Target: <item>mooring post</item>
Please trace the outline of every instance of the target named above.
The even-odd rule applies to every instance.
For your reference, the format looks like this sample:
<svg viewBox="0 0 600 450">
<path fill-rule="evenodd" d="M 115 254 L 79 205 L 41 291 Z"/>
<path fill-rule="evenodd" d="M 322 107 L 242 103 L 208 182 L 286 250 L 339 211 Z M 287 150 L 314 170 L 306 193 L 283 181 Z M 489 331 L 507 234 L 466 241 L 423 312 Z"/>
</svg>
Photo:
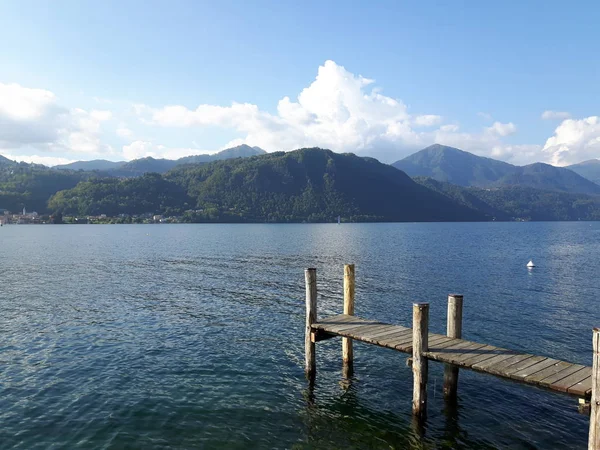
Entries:
<svg viewBox="0 0 600 450">
<path fill-rule="evenodd" d="M 413 345 L 412 349 L 413 357 L 412 367 L 413 375 L 413 393 L 412 410 L 414 415 L 420 418 L 424 418 L 426 414 L 427 396 L 428 360 L 424 357 L 423 353 L 428 351 L 428 335 L 429 307 L 429 303 L 415 303 L 413 306 Z"/>
<path fill-rule="evenodd" d="M 463 295 L 455 294 L 450 294 L 448 297 L 447 324 L 447 337 L 461 339 L 462 337 L 462 327 Z M 446 364 L 444 372 L 444 395 L 447 400 L 454 400 L 457 395 L 457 391 L 459 371 L 458 367 L 450 364 Z"/>
<path fill-rule="evenodd" d="M 355 279 L 355 268 L 354 264 L 348 264 L 344 266 L 344 297 L 343 314 L 353 316 L 354 314 Z M 353 357 L 353 344 L 351 338 L 342 337 L 342 351 L 344 371 L 348 373 L 352 373 Z"/>
<path fill-rule="evenodd" d="M 316 268 L 309 268 L 305 270 L 306 298 L 306 317 L 305 340 L 305 371 L 306 375 L 309 379 L 314 377 L 316 370 L 316 366 L 315 343 L 312 337 L 312 324 L 316 322 L 317 316 L 317 287 Z"/>
<path fill-rule="evenodd" d="M 600 328 L 593 328 L 593 352 L 592 375 L 592 389 L 590 405 L 590 422 L 588 446 L 588 450 L 600 450 Z"/>
</svg>

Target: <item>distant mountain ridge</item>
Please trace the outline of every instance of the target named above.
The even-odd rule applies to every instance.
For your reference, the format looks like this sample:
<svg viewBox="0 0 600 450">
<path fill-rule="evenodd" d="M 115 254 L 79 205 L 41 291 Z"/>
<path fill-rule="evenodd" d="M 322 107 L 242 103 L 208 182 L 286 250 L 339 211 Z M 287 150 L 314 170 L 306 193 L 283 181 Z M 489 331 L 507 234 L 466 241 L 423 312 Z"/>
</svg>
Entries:
<svg viewBox="0 0 600 450">
<path fill-rule="evenodd" d="M 600 186 L 567 168 L 556 167 L 542 163 L 536 163 L 525 166 L 518 166 L 488 158 L 479 156 L 451 147 L 435 144 L 392 164 L 396 168 L 402 170 L 412 177 L 429 177 L 442 182 L 447 182 L 461 186 L 470 186 L 482 188 L 516 186 L 563 192 L 600 195 Z"/>
<path fill-rule="evenodd" d="M 600 159 L 593 159 L 579 163 L 565 167 L 569 169 L 583 177 L 597 184 L 600 184 Z"/>
<path fill-rule="evenodd" d="M 600 220 L 600 197 L 587 195 L 537 189 L 525 186 L 512 186 L 497 188 L 464 187 L 424 177 L 414 177 L 415 181 L 463 205 L 480 211 L 493 220 L 511 220 L 530 221 L 567 220 L 571 221 L 586 220 Z"/>
<path fill-rule="evenodd" d="M 197 155 L 180 158 L 176 160 L 160 159 L 148 157 L 127 161 L 116 162 L 104 160 L 82 161 L 77 161 L 69 164 L 54 166 L 54 169 L 65 170 L 75 170 L 98 171 L 103 172 L 107 175 L 121 177 L 133 177 L 142 175 L 149 172 L 164 173 L 179 165 L 186 164 L 190 164 L 205 163 L 218 160 L 233 158 L 254 156 L 266 153 L 263 149 L 242 144 L 242 145 L 226 149 L 214 154 Z"/>
<path fill-rule="evenodd" d="M 483 214 L 416 183 L 404 173 L 372 158 L 362 158 L 352 154 L 340 154 L 317 148 L 308 148 L 287 152 L 270 153 L 252 158 L 234 158 L 202 164 L 179 165 L 165 175 L 149 174 L 135 178 L 92 180 L 81 183 L 74 188 L 56 193 L 49 201 L 49 210 L 66 214 L 91 215 L 101 214 L 116 215 L 134 212 L 185 213 L 188 221 L 213 222 L 332 222 L 338 216 L 350 221 L 460 221 L 487 220 Z"/>
<path fill-rule="evenodd" d="M 9 166 L 16 165 L 17 163 L 1 155 L 0 156 L 0 166 Z"/>
</svg>

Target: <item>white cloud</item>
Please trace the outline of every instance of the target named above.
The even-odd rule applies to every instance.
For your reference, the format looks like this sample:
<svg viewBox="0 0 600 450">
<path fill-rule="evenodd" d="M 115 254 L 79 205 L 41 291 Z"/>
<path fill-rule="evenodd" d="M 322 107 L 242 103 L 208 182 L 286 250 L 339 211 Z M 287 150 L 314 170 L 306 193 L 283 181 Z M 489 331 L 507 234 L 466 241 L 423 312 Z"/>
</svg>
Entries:
<svg viewBox="0 0 600 450">
<path fill-rule="evenodd" d="M 555 130 L 554 135 L 547 140 L 543 148 L 544 153 L 551 164 L 561 166 L 577 163 L 586 160 L 600 157 L 600 116 L 591 116 L 580 120 L 570 119 L 564 120 Z"/>
<path fill-rule="evenodd" d="M 75 161 L 67 158 L 39 155 L 14 155 L 9 153 L 5 153 L 2 155 L 11 160 L 21 162 L 41 164 L 48 166 L 67 164 Z"/>
<path fill-rule="evenodd" d="M 116 130 L 116 134 L 120 137 L 125 139 L 129 139 L 133 137 L 134 134 L 132 130 L 127 127 L 124 123 L 121 123 Z"/>
<path fill-rule="evenodd" d="M 374 80 L 355 74 L 333 61 L 326 61 L 318 70 L 315 79 L 295 97 L 283 96 L 272 113 L 251 103 L 235 102 L 227 106 L 203 104 L 191 109 L 181 105 L 158 107 L 136 104 L 120 114 L 107 110 L 105 99 L 95 99 L 100 109 L 67 108 L 61 105 L 55 94 L 47 90 L 26 88 L 17 84 L 0 84 L 0 151 L 18 155 L 28 154 L 88 159 L 108 156 L 112 159 L 132 159 L 141 157 L 172 158 L 205 153 L 193 139 L 199 139 L 191 130 L 184 133 L 173 128 L 193 128 L 220 127 L 230 132 L 230 140 L 222 149 L 244 143 L 273 151 L 315 146 L 376 157 L 385 162 L 391 162 L 436 142 L 460 148 L 480 155 L 493 157 L 520 164 L 542 160 L 556 164 L 566 164 L 600 156 L 598 122 L 597 115 L 578 120 L 567 118 L 566 112 L 546 111 L 541 116 L 546 119 L 565 119 L 544 144 L 514 144 L 517 125 L 512 122 L 493 121 L 491 115 L 483 112 L 477 114 L 487 121 L 485 126 L 470 129 L 454 120 L 435 114 L 413 114 L 401 99 L 384 95 L 382 90 L 374 85 Z M 169 147 L 169 132 L 181 142 L 190 141 L 179 147 Z M 135 135 L 129 127 L 131 115 L 138 117 L 142 124 L 137 126 Z"/>
<path fill-rule="evenodd" d="M 0 83 L 0 149 L 12 151 L 23 148 L 32 148 L 46 152 L 60 151 L 98 154 L 111 153 L 111 148 L 100 141 L 101 124 L 112 119 L 112 112 L 104 110 L 94 110 L 88 111 L 78 108 L 69 109 L 59 105 L 57 97 L 50 91 L 23 87 L 17 84 L 6 84 Z"/>
<path fill-rule="evenodd" d="M 487 121 L 492 121 L 493 119 L 492 115 L 488 113 L 484 112 L 478 112 L 477 115 Z"/>
<path fill-rule="evenodd" d="M 430 127 L 439 124 L 442 122 L 442 117 L 438 115 L 433 115 L 429 114 L 431 115 L 425 115 L 417 116 L 414 121 L 415 126 L 419 126 Z"/>
<path fill-rule="evenodd" d="M 495 121 L 492 126 L 485 128 L 485 131 L 490 134 L 495 135 L 502 137 L 510 135 L 516 133 L 517 129 L 515 125 L 511 122 L 507 123 L 503 123 Z"/>
<path fill-rule="evenodd" d="M 135 104 L 135 111 L 144 123 L 168 127 L 200 127 L 215 126 L 230 129 L 243 136 L 227 143 L 233 145 L 246 144 L 263 148 L 269 151 L 294 149 L 302 147 L 317 146 L 343 152 L 352 152 L 376 157 L 386 162 L 391 162 L 411 152 L 436 142 L 455 146 L 486 155 L 502 144 L 501 139 L 517 132 L 517 126 L 511 122 L 505 123 L 495 122 L 490 126 L 471 133 L 459 132 L 459 124 L 444 124 L 441 116 L 434 114 L 412 115 L 401 100 L 383 95 L 380 89 L 371 87 L 375 81 L 354 74 L 332 61 L 326 61 L 318 70 L 315 80 L 300 92 L 295 101 L 286 96 L 278 102 L 276 115 L 262 110 L 256 105 L 245 103 L 234 103 L 230 106 L 219 106 L 203 104 L 194 109 L 179 105 L 171 105 L 159 108 Z"/>
<path fill-rule="evenodd" d="M 541 118 L 544 120 L 562 120 L 570 118 L 570 114 L 567 112 L 556 111 L 548 110 L 547 110 L 542 113 Z"/>
</svg>

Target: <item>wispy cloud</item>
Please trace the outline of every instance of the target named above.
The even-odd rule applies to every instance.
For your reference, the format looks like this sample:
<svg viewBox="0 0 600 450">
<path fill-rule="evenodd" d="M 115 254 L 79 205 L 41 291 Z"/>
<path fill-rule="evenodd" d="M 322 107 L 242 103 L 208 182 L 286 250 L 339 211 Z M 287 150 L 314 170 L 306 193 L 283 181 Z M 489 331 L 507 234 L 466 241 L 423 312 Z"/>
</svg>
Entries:
<svg viewBox="0 0 600 450">
<path fill-rule="evenodd" d="M 557 111 L 547 110 L 542 113 L 541 118 L 544 120 L 562 120 L 570 118 L 570 114 L 567 112 L 561 111 Z"/>
</svg>

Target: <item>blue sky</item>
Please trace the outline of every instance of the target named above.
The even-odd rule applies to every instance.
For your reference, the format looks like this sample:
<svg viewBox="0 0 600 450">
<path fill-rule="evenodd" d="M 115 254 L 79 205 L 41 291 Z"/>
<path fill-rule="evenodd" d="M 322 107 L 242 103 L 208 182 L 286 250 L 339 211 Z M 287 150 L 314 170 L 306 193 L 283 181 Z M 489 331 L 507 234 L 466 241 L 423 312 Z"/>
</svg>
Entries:
<svg viewBox="0 0 600 450">
<path fill-rule="evenodd" d="M 4 42 L 0 58 L 0 153 L 17 159 L 50 163 L 80 159 L 129 159 L 142 156 L 171 157 L 210 152 L 241 143 L 260 146 L 271 152 L 315 145 L 377 157 L 389 163 L 436 141 L 518 164 L 541 161 L 562 165 L 600 156 L 600 64 L 597 29 L 600 18 L 599 2 L 433 2 L 149 1 L 5 1 L 0 4 L 0 42 Z"/>
</svg>

